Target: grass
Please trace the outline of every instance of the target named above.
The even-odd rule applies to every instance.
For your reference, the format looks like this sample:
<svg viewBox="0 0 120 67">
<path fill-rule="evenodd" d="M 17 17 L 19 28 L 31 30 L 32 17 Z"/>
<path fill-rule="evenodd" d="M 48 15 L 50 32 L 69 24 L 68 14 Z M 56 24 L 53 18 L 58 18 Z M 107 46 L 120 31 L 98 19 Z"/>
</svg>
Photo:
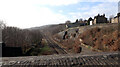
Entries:
<svg viewBox="0 0 120 67">
<path fill-rule="evenodd" d="M 50 51 L 52 50 L 47 46 L 43 46 L 45 47 L 41 48 L 41 52 Z"/>
<path fill-rule="evenodd" d="M 30 56 L 34 56 L 45 55 L 50 55 L 52 51 L 49 47 L 50 46 L 44 45 L 46 46 L 39 48 L 41 47 L 35 47 L 30 49 L 26 54 Z"/>
<path fill-rule="evenodd" d="M 40 49 L 40 53 L 37 55 L 50 55 L 52 51 L 49 47 L 50 46 L 44 46 L 44 47 Z"/>
</svg>

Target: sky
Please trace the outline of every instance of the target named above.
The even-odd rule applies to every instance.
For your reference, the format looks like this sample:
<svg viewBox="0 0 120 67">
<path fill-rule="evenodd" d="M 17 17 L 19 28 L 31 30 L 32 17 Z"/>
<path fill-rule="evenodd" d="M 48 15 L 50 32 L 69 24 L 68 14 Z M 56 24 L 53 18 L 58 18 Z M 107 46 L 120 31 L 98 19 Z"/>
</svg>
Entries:
<svg viewBox="0 0 120 67">
<path fill-rule="evenodd" d="M 106 17 L 109 18 L 109 16 L 114 15 L 115 17 L 118 11 L 118 2 L 119 0 L 87 0 L 0 0 L 0 20 L 4 22 L 5 24 L 9 26 L 13 26 L 21 28 L 27 28 L 46 25 L 50 24 L 54 24 L 65 23 L 65 21 L 70 20 L 72 22 L 73 22 L 77 19 L 78 19 L 82 18 L 87 20 L 90 17 L 95 18 L 93 17 L 99 14 L 97 13 L 102 14 L 106 14 Z"/>
</svg>

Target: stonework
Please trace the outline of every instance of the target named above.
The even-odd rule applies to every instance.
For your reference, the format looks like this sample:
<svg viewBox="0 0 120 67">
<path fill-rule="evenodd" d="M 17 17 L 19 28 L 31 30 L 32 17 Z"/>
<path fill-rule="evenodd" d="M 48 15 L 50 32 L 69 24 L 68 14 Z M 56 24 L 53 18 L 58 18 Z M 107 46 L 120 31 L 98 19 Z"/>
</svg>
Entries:
<svg viewBox="0 0 120 67">
<path fill-rule="evenodd" d="M 111 19 L 111 23 L 119 23 L 120 21 L 120 13 L 118 13 L 117 16 Z"/>
<path fill-rule="evenodd" d="M 98 24 L 103 23 L 107 23 L 107 17 L 106 19 L 105 14 L 101 15 L 98 14 L 98 16 L 95 16 L 93 22 L 93 24 Z"/>
<path fill-rule="evenodd" d="M 81 54 L 72 54 L 56 55 L 42 56 L 38 56 L 22 57 L 4 57 L 2 58 L 2 62 L 1 62 L 3 67 L 39 67 L 37 66 L 45 67 L 43 66 L 48 67 L 80 67 L 80 66 L 84 67 L 88 66 L 89 67 L 88 65 L 90 65 L 90 67 L 93 65 L 93 67 L 95 66 L 95 67 L 99 66 L 98 67 L 103 65 L 103 67 L 105 66 L 107 67 L 111 66 L 109 67 L 119 67 L 120 63 L 119 64 L 119 59 L 120 53 L 118 52 L 99 52 L 101 53 L 91 54 L 85 54 L 87 55 Z"/>
<path fill-rule="evenodd" d="M 118 14 L 118 23 L 120 23 L 120 11 Z"/>
<path fill-rule="evenodd" d="M 113 19 L 112 17 L 111 23 L 118 23 L 118 17 L 114 17 Z"/>
</svg>

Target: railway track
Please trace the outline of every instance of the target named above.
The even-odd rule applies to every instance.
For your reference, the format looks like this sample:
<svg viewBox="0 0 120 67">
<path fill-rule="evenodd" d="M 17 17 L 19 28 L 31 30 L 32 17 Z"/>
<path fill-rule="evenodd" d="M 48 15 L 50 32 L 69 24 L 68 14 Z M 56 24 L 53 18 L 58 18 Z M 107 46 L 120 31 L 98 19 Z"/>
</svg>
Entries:
<svg viewBox="0 0 120 67">
<path fill-rule="evenodd" d="M 51 36 L 50 38 L 47 34 L 46 36 L 44 33 L 42 34 L 43 36 L 47 41 L 49 47 L 52 48 L 55 54 L 67 54 L 67 52 L 57 44 L 51 39 Z"/>
</svg>

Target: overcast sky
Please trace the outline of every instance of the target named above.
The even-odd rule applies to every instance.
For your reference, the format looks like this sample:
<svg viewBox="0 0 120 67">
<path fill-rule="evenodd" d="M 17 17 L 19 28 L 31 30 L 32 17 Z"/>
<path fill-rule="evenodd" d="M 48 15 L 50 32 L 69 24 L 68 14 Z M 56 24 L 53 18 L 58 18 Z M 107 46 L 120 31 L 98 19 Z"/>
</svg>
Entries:
<svg viewBox="0 0 120 67">
<path fill-rule="evenodd" d="M 45 25 L 52 24 L 56 24 L 63 23 L 67 20 L 74 21 L 77 19 L 83 18 L 84 19 L 88 19 L 89 17 L 93 17 L 97 15 L 98 13 L 103 14 L 105 13 L 107 18 L 108 17 L 111 15 L 116 15 L 118 10 L 118 1 L 120 0 L 100 0 L 102 1 L 96 0 L 85 0 L 87 1 L 81 0 L 0 0 L 0 20 L 2 20 L 9 26 L 15 26 L 21 28 L 28 28 L 32 27 Z"/>
</svg>

